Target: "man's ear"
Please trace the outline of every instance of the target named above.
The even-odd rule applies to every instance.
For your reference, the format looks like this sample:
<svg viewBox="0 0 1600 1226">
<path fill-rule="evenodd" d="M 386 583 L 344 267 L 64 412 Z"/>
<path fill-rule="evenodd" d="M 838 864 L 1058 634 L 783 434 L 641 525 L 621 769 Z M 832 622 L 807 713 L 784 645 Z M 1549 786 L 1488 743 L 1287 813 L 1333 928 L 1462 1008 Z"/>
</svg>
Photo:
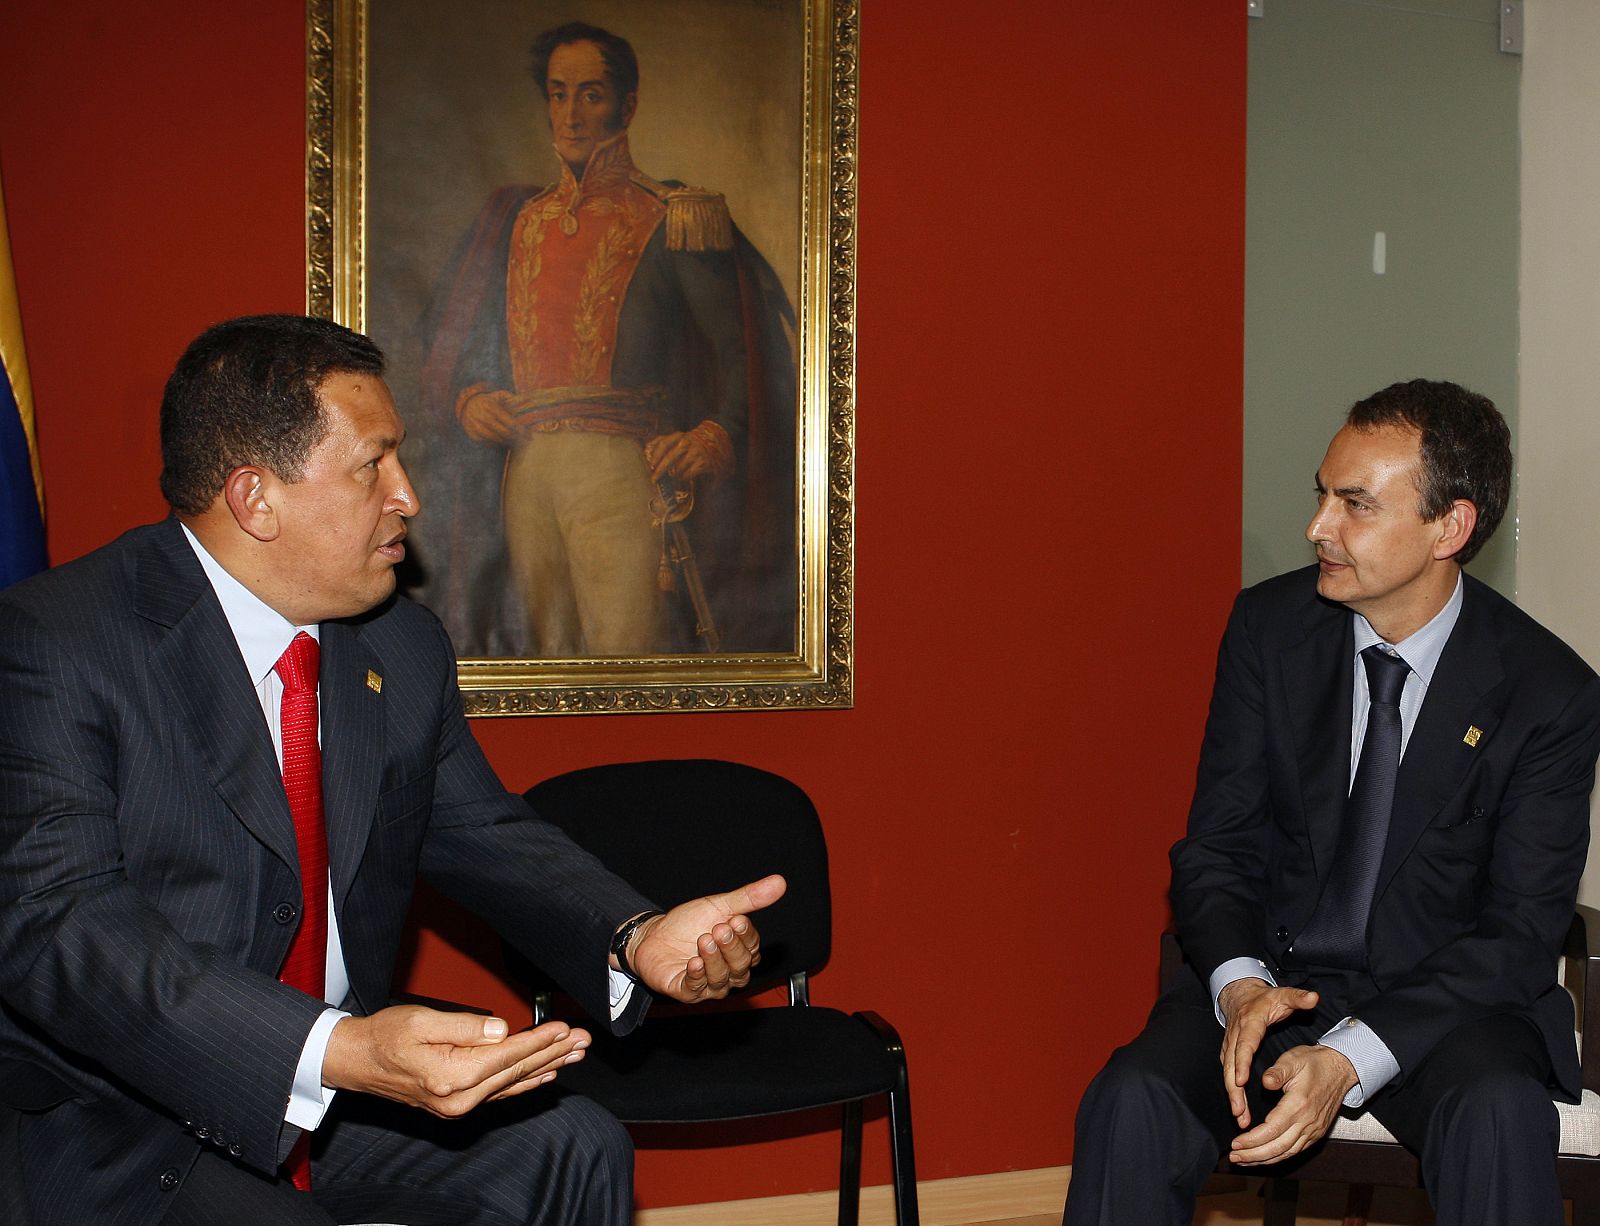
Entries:
<svg viewBox="0 0 1600 1226">
<path fill-rule="evenodd" d="M 636 112 L 637 102 L 637 91 L 632 91 L 624 96 L 620 114 L 621 126 L 625 129 L 629 126 Z"/>
<path fill-rule="evenodd" d="M 269 470 L 248 464 L 232 470 L 225 480 L 222 492 L 230 512 L 241 529 L 256 540 L 265 542 L 276 539 L 280 529 L 270 492 L 276 481 Z"/>
<path fill-rule="evenodd" d="M 1478 513 L 1475 504 L 1468 500 L 1460 499 L 1454 501 L 1449 509 L 1436 521 L 1439 530 L 1432 556 L 1441 561 L 1454 556 L 1465 546 L 1475 527 Z"/>
</svg>

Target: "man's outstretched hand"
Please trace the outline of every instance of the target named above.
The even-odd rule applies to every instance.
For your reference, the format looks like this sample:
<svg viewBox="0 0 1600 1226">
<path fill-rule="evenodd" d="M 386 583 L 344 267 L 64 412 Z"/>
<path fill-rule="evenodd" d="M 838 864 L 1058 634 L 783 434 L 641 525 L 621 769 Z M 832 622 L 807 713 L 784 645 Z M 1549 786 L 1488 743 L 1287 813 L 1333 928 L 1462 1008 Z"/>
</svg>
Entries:
<svg viewBox="0 0 1600 1226">
<path fill-rule="evenodd" d="M 591 1038 L 587 1031 L 554 1021 L 511 1035 L 504 1020 L 471 1013 L 446 1012 L 402 1004 L 381 1010 L 369 1016 L 342 1018 L 334 1027 L 324 1056 L 322 1081 L 329 1087 L 367 1092 L 447 1118 L 462 1116 L 485 1101 L 518 1095 L 553 1080 L 561 1067 L 580 1059 Z"/>
<path fill-rule="evenodd" d="M 692 899 L 643 924 L 631 943 L 627 960 L 638 978 L 653 991 L 686 1003 L 720 998 L 749 982 L 751 970 L 760 961 L 760 936 L 749 915 L 776 902 L 785 893 L 786 883 L 780 875 L 771 875 L 729 892 Z"/>
</svg>

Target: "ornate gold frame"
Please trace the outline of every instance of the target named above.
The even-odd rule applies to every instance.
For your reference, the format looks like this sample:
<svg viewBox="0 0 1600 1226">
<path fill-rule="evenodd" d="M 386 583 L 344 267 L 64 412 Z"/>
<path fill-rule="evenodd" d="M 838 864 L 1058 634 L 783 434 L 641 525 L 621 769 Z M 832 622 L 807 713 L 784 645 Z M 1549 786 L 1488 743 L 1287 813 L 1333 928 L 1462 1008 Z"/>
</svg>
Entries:
<svg viewBox="0 0 1600 1226">
<path fill-rule="evenodd" d="M 533 660 L 465 657 L 457 663 L 468 715 L 507 715 L 842 708 L 853 705 L 853 597 L 854 411 L 858 6 L 855 0 L 793 0 L 805 6 L 805 112 L 798 354 L 799 651 L 791 655 L 675 656 L 650 659 Z M 367 0 L 307 0 L 307 311 L 364 330 Z"/>
</svg>

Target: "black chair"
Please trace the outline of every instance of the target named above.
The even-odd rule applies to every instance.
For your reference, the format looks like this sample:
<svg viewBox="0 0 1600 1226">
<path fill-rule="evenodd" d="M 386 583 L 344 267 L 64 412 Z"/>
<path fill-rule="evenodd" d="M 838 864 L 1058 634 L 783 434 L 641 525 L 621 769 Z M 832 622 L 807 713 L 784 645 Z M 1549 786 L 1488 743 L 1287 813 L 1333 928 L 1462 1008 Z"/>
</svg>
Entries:
<svg viewBox="0 0 1600 1226">
<path fill-rule="evenodd" d="M 1580 1061 L 1583 1101 L 1577 1105 L 1557 1103 L 1561 1132 L 1557 1166 L 1562 1196 L 1572 1202 L 1571 1226 L 1600 1226 L 1600 1068 L 1600 911 L 1579 905 L 1563 948 L 1566 982 L 1573 987 L 1578 1007 Z M 1299 1183 L 1308 1180 L 1350 1184 L 1344 1218 L 1345 1226 L 1365 1226 L 1374 1185 L 1413 1188 L 1422 1187 L 1418 1160 L 1365 1112 L 1343 1111 L 1327 1139 L 1271 1169 L 1263 1188 L 1265 1226 L 1295 1226 Z M 1161 985 L 1163 990 L 1188 973 L 1175 934 L 1167 932 L 1161 942 Z M 1218 1175 L 1261 1174 L 1263 1170 L 1232 1167 L 1224 1155 L 1217 1168 Z"/>
<path fill-rule="evenodd" d="M 661 906 L 728 889 L 777 871 L 789 881 L 785 897 L 755 917 L 762 936 L 762 958 L 747 989 L 723 1006 L 697 1007 L 667 1017 L 659 1006 L 636 1031 L 618 1040 L 596 1025 L 594 1043 L 584 1061 L 561 1072 L 561 1085 L 598 1101 L 625 1123 L 677 1125 L 775 1115 L 837 1105 L 843 1108 L 838 1222 L 845 1226 L 858 1222 L 863 1107 L 866 1099 L 887 1096 L 898 1224 L 916 1226 L 918 1214 L 905 1051 L 895 1030 L 873 1012 L 850 1013 L 809 1004 L 807 978 L 828 960 L 831 942 L 831 908 L 825 839 L 813 804 L 800 788 L 778 775 L 740 764 L 711 760 L 665 760 L 602 766 L 575 771 L 542 782 L 524 793 L 533 808 Z M 549 1015 L 551 982 L 510 949 L 511 973 L 526 975 L 533 989 L 536 1022 Z M 749 1008 L 737 997 L 787 983 L 790 1007 Z"/>
</svg>

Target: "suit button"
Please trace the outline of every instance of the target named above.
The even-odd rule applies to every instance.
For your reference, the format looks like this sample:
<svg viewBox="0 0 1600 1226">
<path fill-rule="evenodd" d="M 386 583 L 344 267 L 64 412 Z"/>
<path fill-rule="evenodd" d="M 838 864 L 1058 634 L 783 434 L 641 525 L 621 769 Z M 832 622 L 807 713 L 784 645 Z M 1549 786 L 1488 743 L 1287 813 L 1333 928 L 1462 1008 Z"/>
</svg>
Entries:
<svg viewBox="0 0 1600 1226">
<path fill-rule="evenodd" d="M 228 1146 L 228 1151 L 232 1156 L 237 1157 L 242 1154 L 242 1145 L 235 1143 Z"/>
<path fill-rule="evenodd" d="M 297 911 L 294 906 L 286 902 L 282 902 L 275 907 L 272 913 L 274 920 L 280 924 L 288 924 L 296 918 Z"/>
<path fill-rule="evenodd" d="M 180 1174 L 177 1168 L 171 1167 L 161 1173 L 159 1180 L 160 1188 L 164 1191 L 170 1191 L 178 1187 L 180 1180 Z"/>
<path fill-rule="evenodd" d="M 194 1130 L 197 1138 L 204 1140 L 208 1138 L 210 1134 L 209 1128 L 203 1127 L 199 1127 Z"/>
<path fill-rule="evenodd" d="M 1283 926 L 1277 928 L 1275 935 L 1278 942 L 1287 941 L 1289 937 L 1289 930 Z"/>
</svg>

